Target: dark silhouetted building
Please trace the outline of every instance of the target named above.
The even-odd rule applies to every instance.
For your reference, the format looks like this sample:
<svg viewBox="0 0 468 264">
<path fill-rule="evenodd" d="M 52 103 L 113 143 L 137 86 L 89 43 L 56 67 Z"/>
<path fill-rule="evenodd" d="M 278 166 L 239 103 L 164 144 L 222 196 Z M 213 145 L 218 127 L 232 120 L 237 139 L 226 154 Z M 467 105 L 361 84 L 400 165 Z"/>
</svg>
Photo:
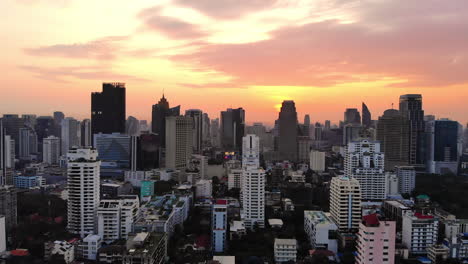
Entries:
<svg viewBox="0 0 468 264">
<path fill-rule="evenodd" d="M 91 94 L 91 125 L 92 135 L 99 133 L 107 134 L 116 133 L 125 133 L 126 109 L 126 89 L 124 83 L 103 83 L 103 88 L 102 92 L 95 92 Z"/>
<path fill-rule="evenodd" d="M 424 164 L 425 160 L 424 149 L 424 131 L 425 127 L 424 122 L 424 112 L 422 109 L 422 96 L 419 94 L 407 94 L 400 96 L 399 107 L 400 112 L 409 120 L 409 161 L 411 165 L 416 164 Z"/>
<path fill-rule="evenodd" d="M 294 101 L 286 100 L 288 101 L 283 101 L 280 113 L 279 114 L 278 123 L 279 127 L 278 148 L 279 154 L 281 158 L 293 161 L 297 161 L 298 151 L 298 125 L 297 114 L 295 105 Z"/>
<path fill-rule="evenodd" d="M 166 117 L 171 116 L 180 116 L 180 105 L 172 108 L 169 107 L 169 103 L 163 95 L 159 102 L 152 106 L 152 121 L 151 125 L 152 129 L 152 133 L 159 135 L 161 146 L 165 148 L 166 128 Z"/>
<path fill-rule="evenodd" d="M 59 137 L 61 137 L 61 123 L 62 121 L 65 117 L 64 113 L 59 111 L 55 111 L 53 115 L 54 125 L 54 136 Z"/>
<path fill-rule="evenodd" d="M 5 114 L 7 115 L 3 115 L 2 122 L 3 122 L 3 126 L 6 131 L 6 134 L 11 136 L 11 137 L 15 142 L 15 153 L 19 155 L 19 130 L 24 127 L 24 119 L 15 114 Z"/>
<path fill-rule="evenodd" d="M 51 116 L 39 116 L 36 120 L 35 130 L 37 135 L 38 143 L 38 148 L 39 152 L 42 152 L 42 147 L 43 139 L 56 134 L 54 120 Z M 59 123 L 59 128 L 61 129 L 60 125 Z"/>
<path fill-rule="evenodd" d="M 363 127 L 367 128 L 371 127 L 372 123 L 372 119 L 371 114 L 366 104 L 363 101 L 362 106 L 362 123 Z"/>
<path fill-rule="evenodd" d="M 132 136 L 131 143 L 131 171 L 144 171 L 159 168 L 160 164 L 161 154 L 161 140 L 159 135 L 155 134 L 142 134 L 139 136 Z"/>
<path fill-rule="evenodd" d="M 192 119 L 193 131 L 192 135 L 193 137 L 193 141 L 192 145 L 193 147 L 194 153 L 200 153 L 202 149 L 203 135 L 203 113 L 201 110 L 197 109 L 190 109 L 185 111 L 185 116 L 193 118 Z"/>
<path fill-rule="evenodd" d="M 230 108 L 225 111 L 221 111 L 221 139 L 222 147 L 226 150 L 233 150 L 240 151 L 242 147 L 242 139 L 244 135 L 245 131 L 245 110 L 241 108 L 233 109 Z"/>
<path fill-rule="evenodd" d="M 426 168 L 429 173 L 433 173 L 442 174 L 451 172 L 452 173 L 457 174 L 459 155 L 460 154 L 458 149 L 459 139 L 461 132 L 461 127 L 458 122 L 445 119 L 435 120 L 426 123 L 426 141 L 427 145 L 426 150 L 427 157 L 426 164 Z"/>
<path fill-rule="evenodd" d="M 344 124 L 356 124 L 360 125 L 361 123 L 361 117 L 359 111 L 355 108 L 347 108 L 344 114 Z"/>
</svg>

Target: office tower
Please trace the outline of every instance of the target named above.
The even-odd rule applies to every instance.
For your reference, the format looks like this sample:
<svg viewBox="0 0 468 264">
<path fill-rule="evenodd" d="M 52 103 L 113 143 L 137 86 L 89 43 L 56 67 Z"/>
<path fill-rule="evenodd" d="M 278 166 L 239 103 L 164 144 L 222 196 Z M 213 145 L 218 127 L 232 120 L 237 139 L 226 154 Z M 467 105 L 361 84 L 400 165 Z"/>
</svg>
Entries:
<svg viewBox="0 0 468 264">
<path fill-rule="evenodd" d="M 309 162 L 310 158 L 310 152 L 312 141 L 309 136 L 298 136 L 297 139 L 297 148 L 298 152 L 297 161 L 304 162 L 304 163 Z"/>
<path fill-rule="evenodd" d="M 245 110 L 241 108 L 233 109 L 230 108 L 225 111 L 221 111 L 221 122 L 220 126 L 221 141 L 222 147 L 226 150 L 235 150 L 240 151 L 242 146 L 242 139 L 244 135 L 245 131 Z"/>
<path fill-rule="evenodd" d="M 0 215 L 5 215 L 5 223 L 6 231 L 8 232 L 17 225 L 17 192 L 15 187 L 10 185 L 6 185 L 4 186 L 0 186 Z"/>
<path fill-rule="evenodd" d="M 278 149 L 281 159 L 296 161 L 298 154 L 298 127 L 297 114 L 294 101 L 283 101 L 278 121 L 279 127 Z"/>
<path fill-rule="evenodd" d="M 303 136 L 309 136 L 310 138 L 310 117 L 307 113 L 304 117 L 303 132 Z"/>
<path fill-rule="evenodd" d="M 220 129 L 220 125 L 219 118 L 217 118 L 211 120 L 210 129 L 211 142 L 211 146 L 215 147 L 219 147 L 221 146 Z"/>
<path fill-rule="evenodd" d="M 452 121 L 445 119 L 426 122 L 426 127 L 426 155 L 427 153 L 426 169 L 428 173 L 444 174 L 449 173 L 457 174 L 458 170 L 458 165 L 459 155 L 458 146 L 460 133 L 459 128 L 459 123 L 455 121 Z"/>
<path fill-rule="evenodd" d="M 34 128 L 35 131 L 37 135 L 38 141 L 38 151 L 42 153 L 42 147 L 43 139 L 56 134 L 56 129 L 57 129 L 54 124 L 54 120 L 52 117 L 48 116 L 39 116 L 36 120 L 36 124 Z M 61 131 L 61 124 L 59 124 L 59 127 Z"/>
<path fill-rule="evenodd" d="M 424 164 L 424 131 L 425 127 L 424 122 L 424 112 L 422 109 L 422 96 L 419 94 L 408 94 L 404 95 L 401 95 L 399 101 L 399 110 L 401 114 L 408 119 L 409 123 L 409 162 L 411 165 L 416 164 Z"/>
<path fill-rule="evenodd" d="M 7 115 L 3 115 L 2 122 L 3 122 L 3 126 L 6 131 L 7 136 L 8 135 L 14 140 L 15 144 L 15 152 L 18 156 L 19 152 L 19 129 L 24 127 L 24 120 L 17 115 L 15 114 L 5 114 Z"/>
<path fill-rule="evenodd" d="M 231 169 L 228 174 L 228 188 L 229 190 L 234 188 L 241 189 L 242 185 L 242 178 L 243 170 L 241 169 Z"/>
<path fill-rule="evenodd" d="M 211 131 L 210 124 L 211 126 L 211 121 L 208 114 L 207 113 L 203 113 L 202 130 L 202 146 L 211 146 L 211 137 L 210 133 Z"/>
<path fill-rule="evenodd" d="M 196 153 L 200 153 L 202 149 L 203 135 L 203 113 L 201 110 L 195 109 L 190 109 L 185 111 L 185 116 L 188 117 L 192 118 L 192 133 L 193 141 L 192 146 L 195 154 Z"/>
<path fill-rule="evenodd" d="M 243 136 L 242 159 L 242 165 L 244 168 L 248 166 L 252 166 L 256 168 L 260 167 L 260 140 L 258 136 L 251 134 L 249 134 L 244 137 Z"/>
<path fill-rule="evenodd" d="M 323 128 L 321 127 L 315 127 L 313 131 L 314 131 L 314 139 L 315 141 L 319 141 L 323 140 Z"/>
<path fill-rule="evenodd" d="M 345 124 L 343 128 L 343 142 L 342 144 L 346 146 L 348 143 L 359 139 L 361 136 L 362 126 L 359 124 Z"/>
<path fill-rule="evenodd" d="M 386 198 L 386 178 L 384 170 L 384 154 L 380 150 L 380 143 L 376 141 L 364 140 L 349 142 L 345 150 L 345 157 L 344 166 L 345 176 L 354 178 L 358 180 L 361 186 L 362 200 L 382 200 Z"/>
<path fill-rule="evenodd" d="M 131 137 L 127 135 L 118 133 L 107 134 L 103 134 L 99 133 L 94 135 L 94 141 L 93 145 L 97 151 L 99 160 L 106 162 L 115 162 L 119 168 L 130 168 L 131 141 Z"/>
<path fill-rule="evenodd" d="M 146 171 L 158 168 L 160 167 L 161 140 L 159 136 L 155 134 L 142 134 L 139 136 L 131 136 L 131 158 L 130 156 L 131 167 L 130 165 L 132 171 Z"/>
<path fill-rule="evenodd" d="M 180 106 L 172 107 L 174 108 L 169 108 L 169 103 L 163 95 L 159 102 L 152 106 L 152 122 L 151 124 L 152 128 L 151 132 L 160 136 L 161 142 L 161 146 L 165 148 L 166 138 L 166 117 L 173 116 L 180 116 Z"/>
<path fill-rule="evenodd" d="M 357 229 L 359 226 L 359 222 L 361 218 L 361 191 L 359 182 L 356 179 L 342 176 L 332 178 L 330 189 L 330 210 L 331 218 L 337 225 L 340 231 L 347 231 L 353 229 Z"/>
<path fill-rule="evenodd" d="M 86 147 L 92 146 L 92 142 L 91 125 L 91 120 L 89 119 L 83 119 L 85 120 L 81 121 L 80 126 L 81 134 L 80 132 L 81 140 L 81 146 Z"/>
<path fill-rule="evenodd" d="M 62 155 L 66 155 L 66 154 L 70 148 L 75 147 L 79 147 L 81 144 L 81 135 L 80 122 L 75 119 L 71 117 L 68 117 L 64 119 L 63 118 L 61 128 L 62 126 L 61 133 L 62 137 L 61 138 L 61 145 Z"/>
<path fill-rule="evenodd" d="M 247 126 L 246 129 L 246 134 L 253 134 L 259 137 L 260 141 L 260 152 L 263 152 L 270 151 L 274 150 L 272 133 L 268 132 L 267 129 L 262 123 L 256 122 L 251 126 Z"/>
<path fill-rule="evenodd" d="M 53 113 L 53 131 L 51 132 L 52 134 L 53 135 L 60 138 L 61 136 L 61 127 L 62 121 L 65 117 L 64 113 L 59 111 L 57 111 Z M 48 134 L 47 136 L 49 136 Z"/>
<path fill-rule="evenodd" d="M 124 83 L 103 83 L 102 88 L 102 92 L 93 92 L 91 95 L 91 127 L 92 135 L 99 133 L 109 134 L 114 133 L 125 133 L 126 105 L 126 89 Z"/>
<path fill-rule="evenodd" d="M 188 162 L 193 152 L 193 146 L 192 148 L 193 140 L 193 120 L 191 117 L 177 116 L 170 116 L 166 118 L 166 126 L 165 124 L 166 132 L 166 148 L 165 167 L 173 169 L 184 169 L 187 165 Z"/>
<path fill-rule="evenodd" d="M 100 192 L 100 167 L 101 161 L 97 160 L 98 153 L 95 149 L 89 148 L 71 148 L 67 154 L 67 163 L 68 202 L 67 210 L 68 224 L 67 228 L 70 233 L 79 234 L 82 238 L 89 234 L 93 234 L 95 229 L 95 222 L 97 215 L 97 208 L 99 204 Z"/>
<path fill-rule="evenodd" d="M 315 151 L 317 150 L 311 150 L 310 153 L 310 169 L 316 172 L 321 172 L 325 171 L 325 164 L 326 166 L 325 159 L 325 152 Z"/>
<path fill-rule="evenodd" d="M 244 219 L 245 227 L 252 230 L 256 225 L 262 229 L 265 225 L 265 172 L 262 168 L 248 167 L 243 169 L 241 184 L 242 184 L 242 204 L 244 212 Z"/>
<path fill-rule="evenodd" d="M 395 251 L 396 229 L 396 222 L 392 221 L 386 221 L 380 220 L 377 214 L 371 214 L 363 217 L 361 222 L 359 225 L 359 233 L 357 243 L 357 249 L 356 264 L 363 264 L 376 263 L 383 264 L 391 264 L 395 263 Z"/>
<path fill-rule="evenodd" d="M 23 114 L 21 117 L 22 120 L 23 118 L 24 126 L 34 128 L 35 124 L 36 124 L 36 120 L 37 116 L 33 114 Z"/>
<path fill-rule="evenodd" d="M 212 251 L 216 253 L 220 253 L 224 252 L 227 248 L 227 216 L 228 218 L 227 211 L 228 205 L 227 200 L 216 200 L 212 207 Z"/>
<path fill-rule="evenodd" d="M 24 127 L 19 129 L 19 158 L 22 160 L 31 160 L 32 158 L 32 154 L 37 154 L 38 150 L 38 147 L 37 136 L 35 132 L 32 128 L 28 127 Z"/>
<path fill-rule="evenodd" d="M 338 247 L 337 234 L 338 228 L 336 224 L 330 219 L 330 215 L 321 211 L 304 211 L 304 230 L 307 235 L 311 248 L 318 250 L 328 250 L 334 253 L 338 253 Z"/>
<path fill-rule="evenodd" d="M 297 258 L 297 243 L 296 239 L 285 239 L 275 238 L 274 243 L 274 253 L 275 263 L 279 263 L 290 262 L 295 263 Z"/>
<path fill-rule="evenodd" d="M 362 126 L 366 128 L 370 128 L 372 124 L 372 119 L 371 114 L 366 104 L 363 101 L 362 106 Z"/>
<path fill-rule="evenodd" d="M 13 171 L 15 168 L 15 148 L 14 150 L 15 145 L 14 140 L 8 135 L 6 135 L 6 130 L 3 126 L 2 120 L 0 120 L 0 186 L 9 185 L 14 185 L 13 178 Z"/>
<path fill-rule="evenodd" d="M 409 123 L 408 119 L 401 114 L 398 110 L 388 109 L 384 113 L 379 119 L 377 125 L 377 140 L 381 142 L 381 149 L 385 154 L 385 170 L 391 170 L 396 166 L 403 166 L 409 164 Z"/>
<path fill-rule="evenodd" d="M 325 129 L 327 131 L 331 129 L 331 121 L 329 120 L 325 120 L 324 130 Z"/>
<path fill-rule="evenodd" d="M 60 138 L 54 136 L 50 136 L 48 137 L 43 139 L 43 162 L 48 164 L 51 165 L 58 165 L 60 160 Z"/>
<path fill-rule="evenodd" d="M 132 116 L 130 116 L 127 118 L 126 125 L 126 134 L 130 136 L 136 136 L 140 134 L 140 123 L 138 119 Z"/>
<path fill-rule="evenodd" d="M 124 195 L 119 197 L 116 199 L 105 199 L 101 200 L 97 209 L 97 226 L 98 234 L 102 239 L 102 241 L 108 244 L 119 239 L 128 239 L 128 234 L 132 232 L 132 225 L 138 218 L 139 200 L 137 195 Z"/>
<path fill-rule="evenodd" d="M 420 213 L 421 212 L 408 211 L 403 214 L 402 233 L 402 242 L 405 247 L 409 249 L 410 254 L 418 255 L 427 253 L 427 248 L 438 242 L 437 241 L 438 234 L 439 228 L 439 219 L 433 215 Z"/>
<path fill-rule="evenodd" d="M 395 172 L 398 178 L 399 186 L 399 193 L 402 194 L 411 194 L 415 187 L 416 177 L 416 172 L 414 167 L 410 166 L 398 166 L 396 167 L 395 168 Z"/>
<path fill-rule="evenodd" d="M 425 115 L 423 119 L 424 119 L 425 122 L 432 121 L 436 120 L 436 119 L 435 115 Z"/>
<path fill-rule="evenodd" d="M 355 108 L 347 108 L 345 112 L 344 113 L 344 124 L 355 124 L 360 125 L 361 123 L 361 117 L 359 111 Z"/>
</svg>

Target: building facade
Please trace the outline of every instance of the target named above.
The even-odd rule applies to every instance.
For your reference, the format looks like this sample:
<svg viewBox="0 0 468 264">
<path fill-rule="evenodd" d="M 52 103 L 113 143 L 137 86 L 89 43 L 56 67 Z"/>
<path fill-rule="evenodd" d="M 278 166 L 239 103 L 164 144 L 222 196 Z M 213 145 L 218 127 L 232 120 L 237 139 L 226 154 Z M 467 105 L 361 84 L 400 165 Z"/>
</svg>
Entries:
<svg viewBox="0 0 468 264">
<path fill-rule="evenodd" d="M 359 182 L 356 179 L 347 177 L 334 177 L 331 182 L 330 191 L 330 212 L 331 218 L 337 225 L 340 231 L 354 230 L 358 229 L 361 216 L 361 191 Z"/>
</svg>

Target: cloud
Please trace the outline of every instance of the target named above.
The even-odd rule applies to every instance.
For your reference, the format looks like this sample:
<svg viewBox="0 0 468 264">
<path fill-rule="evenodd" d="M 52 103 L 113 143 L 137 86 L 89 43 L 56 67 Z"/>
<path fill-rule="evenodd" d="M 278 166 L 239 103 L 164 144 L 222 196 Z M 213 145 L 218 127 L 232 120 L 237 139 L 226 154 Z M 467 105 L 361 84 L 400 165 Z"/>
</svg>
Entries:
<svg viewBox="0 0 468 264">
<path fill-rule="evenodd" d="M 175 0 L 174 3 L 183 6 L 195 9 L 209 16 L 217 18 L 228 19 L 233 19 L 238 18 L 245 14 L 262 10 L 273 6 L 279 1 L 275 0 L 250 0 L 248 1 L 230 0 Z"/>
<path fill-rule="evenodd" d="M 29 55 L 36 56 L 61 57 L 80 59 L 89 59 L 91 58 L 101 60 L 111 60 L 115 58 L 117 52 L 121 50 L 121 42 L 130 38 L 126 36 L 111 36 L 84 43 L 60 44 L 45 46 L 34 48 L 28 48 L 24 49 L 25 53 Z"/>
</svg>

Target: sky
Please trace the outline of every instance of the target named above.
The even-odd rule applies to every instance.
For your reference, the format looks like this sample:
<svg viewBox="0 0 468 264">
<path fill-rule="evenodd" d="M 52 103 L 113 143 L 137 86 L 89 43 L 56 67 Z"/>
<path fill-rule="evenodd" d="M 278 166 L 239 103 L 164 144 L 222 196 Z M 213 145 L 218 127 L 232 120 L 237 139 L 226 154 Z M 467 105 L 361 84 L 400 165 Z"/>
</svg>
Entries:
<svg viewBox="0 0 468 264">
<path fill-rule="evenodd" d="M 375 119 L 394 104 L 397 109 L 399 94 L 422 93 L 424 111 L 439 118 L 447 117 L 465 124 L 468 120 L 468 0 L 230 0 L 24 0 L 1 0 L 2 20 L 0 24 L 0 70 L 1 94 L 0 113 L 49 115 L 58 110 L 80 119 L 90 117 L 90 92 L 101 91 L 102 82 L 125 82 L 127 89 L 127 115 L 150 120 L 151 105 L 156 103 L 164 92 L 172 106 L 181 105 L 183 109 L 201 109 L 216 118 L 222 109 L 241 107 L 245 108 L 247 122 L 274 123 L 282 100 L 295 100 L 300 121 L 304 114 L 310 114 L 312 122 L 328 120 L 335 122 L 342 120 L 345 108 L 360 108 L 363 101 L 367 104 Z"/>
</svg>

